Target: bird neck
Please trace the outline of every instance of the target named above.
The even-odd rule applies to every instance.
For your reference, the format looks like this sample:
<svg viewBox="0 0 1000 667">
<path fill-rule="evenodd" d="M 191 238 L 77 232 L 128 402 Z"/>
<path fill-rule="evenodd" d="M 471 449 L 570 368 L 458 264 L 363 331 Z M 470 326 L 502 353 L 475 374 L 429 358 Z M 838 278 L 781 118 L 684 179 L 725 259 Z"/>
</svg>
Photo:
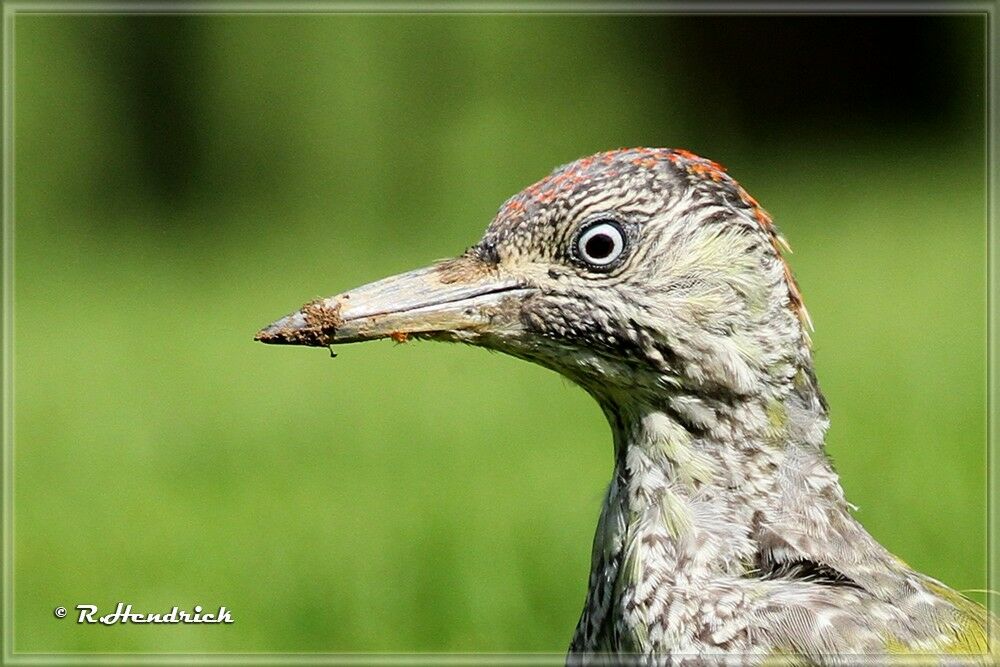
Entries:
<svg viewBox="0 0 1000 667">
<path fill-rule="evenodd" d="M 595 538 L 588 602 L 578 632 L 579 645 L 587 646 L 609 617 L 612 606 L 625 607 L 652 581 L 659 587 L 685 587 L 727 577 L 743 577 L 760 566 L 768 551 L 764 533 L 783 521 L 784 499 L 794 497 L 804 511 L 847 513 L 839 482 L 822 449 L 828 421 L 826 407 L 810 371 L 802 371 L 787 385 L 763 394 L 735 398 L 677 393 L 640 403 L 602 399 L 602 405 L 611 425 L 615 442 L 615 468 Z"/>
<path fill-rule="evenodd" d="M 798 446 L 785 439 L 787 409 L 778 402 L 745 402 L 720 414 L 718 405 L 715 409 L 717 424 L 712 428 L 694 428 L 670 404 L 632 408 L 614 413 L 615 469 L 605 508 L 625 530 L 622 539 L 625 556 L 621 564 L 626 570 L 650 566 L 639 552 L 659 544 L 657 566 L 672 576 L 705 576 L 715 573 L 732 572 L 744 566 L 755 552 L 752 542 L 755 522 L 778 507 L 783 485 L 781 474 L 788 448 Z"/>
</svg>

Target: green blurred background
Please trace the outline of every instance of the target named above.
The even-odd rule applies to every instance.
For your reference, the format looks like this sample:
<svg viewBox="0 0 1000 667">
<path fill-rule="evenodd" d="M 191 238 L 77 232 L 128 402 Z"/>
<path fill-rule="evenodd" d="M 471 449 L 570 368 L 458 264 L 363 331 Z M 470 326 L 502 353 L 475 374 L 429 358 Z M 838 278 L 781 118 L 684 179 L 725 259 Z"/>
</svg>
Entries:
<svg viewBox="0 0 1000 667">
<path fill-rule="evenodd" d="M 685 147 L 722 162 L 771 212 L 796 251 L 791 258 L 812 315 L 818 374 L 833 410 L 829 447 L 862 522 L 902 559 L 959 589 L 985 588 L 985 368 L 984 19 L 980 17 L 382 16 L 341 15 L 97 16 L 19 15 L 15 24 L 16 309 L 15 314 L 15 651 L 564 651 L 582 606 L 593 530 L 612 462 L 608 428 L 588 396 L 555 374 L 516 360 L 454 345 L 378 343 L 346 348 L 332 361 L 326 351 L 267 347 L 250 342 L 256 329 L 308 300 L 457 253 L 476 241 L 502 200 L 557 165 L 599 150 L 632 145 Z M 144 611 L 225 604 L 237 621 L 230 626 L 88 627 L 53 617 L 53 607 L 90 603 L 109 608 L 121 599 Z"/>
</svg>

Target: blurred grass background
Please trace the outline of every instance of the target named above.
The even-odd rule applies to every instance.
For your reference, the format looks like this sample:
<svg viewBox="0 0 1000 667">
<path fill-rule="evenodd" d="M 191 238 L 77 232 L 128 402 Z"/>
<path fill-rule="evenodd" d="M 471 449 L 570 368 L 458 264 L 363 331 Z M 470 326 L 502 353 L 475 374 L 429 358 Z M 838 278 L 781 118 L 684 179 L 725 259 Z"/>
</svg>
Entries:
<svg viewBox="0 0 1000 667">
<path fill-rule="evenodd" d="M 502 200 L 560 164 L 595 151 L 628 145 L 683 146 L 721 162 L 769 209 L 797 252 L 791 258 L 813 317 L 818 374 L 833 409 L 829 448 L 864 525 L 906 561 L 959 589 L 985 588 L 985 363 L 984 20 L 976 17 L 380 16 L 21 16 L 16 18 L 15 621 L 14 651 L 563 651 L 582 607 L 593 528 L 612 463 L 608 427 L 585 394 L 548 371 L 508 358 L 458 346 L 380 343 L 342 349 L 334 361 L 322 350 L 268 348 L 250 341 L 256 329 L 308 300 L 459 252 L 476 240 Z M 232 608 L 234 625 L 92 628 L 53 618 L 53 607 L 92 603 L 108 609 L 121 599 L 146 612 L 198 604 Z"/>
</svg>

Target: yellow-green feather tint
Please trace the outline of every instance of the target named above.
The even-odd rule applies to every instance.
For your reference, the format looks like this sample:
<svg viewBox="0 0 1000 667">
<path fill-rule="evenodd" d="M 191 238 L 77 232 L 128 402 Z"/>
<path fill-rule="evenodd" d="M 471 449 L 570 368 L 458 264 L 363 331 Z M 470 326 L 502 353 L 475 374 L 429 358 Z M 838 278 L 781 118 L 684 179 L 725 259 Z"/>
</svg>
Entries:
<svg viewBox="0 0 1000 667">
<path fill-rule="evenodd" d="M 894 638 L 889 638 L 886 643 L 886 649 L 891 654 L 903 656 L 926 656 L 933 655 L 966 656 L 977 659 L 976 664 L 993 663 L 1000 655 L 994 646 L 991 652 L 991 636 L 996 637 L 999 629 L 996 620 L 991 618 L 982 606 L 966 598 L 957 592 L 933 580 L 926 580 L 925 584 L 930 592 L 953 605 L 957 611 L 958 617 L 955 624 L 941 630 L 949 637 L 942 645 L 916 648 L 905 644 Z"/>
</svg>

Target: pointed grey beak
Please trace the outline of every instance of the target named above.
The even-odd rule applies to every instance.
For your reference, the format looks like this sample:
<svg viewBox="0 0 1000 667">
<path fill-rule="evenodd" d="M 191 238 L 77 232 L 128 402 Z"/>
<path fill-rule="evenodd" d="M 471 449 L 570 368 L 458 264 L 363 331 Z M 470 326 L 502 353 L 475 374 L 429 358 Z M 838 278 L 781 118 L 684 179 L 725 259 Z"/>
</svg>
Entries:
<svg viewBox="0 0 1000 667">
<path fill-rule="evenodd" d="M 491 333 L 494 328 L 514 325 L 517 318 L 512 316 L 521 297 L 529 291 L 512 279 L 500 277 L 495 270 L 474 259 L 463 257 L 432 266 L 386 278 L 335 296 L 310 302 L 297 311 L 260 330 L 253 339 L 266 343 L 325 347 L 331 345 L 391 337 L 403 341 L 410 335 L 451 340 L 466 340 Z"/>
</svg>

